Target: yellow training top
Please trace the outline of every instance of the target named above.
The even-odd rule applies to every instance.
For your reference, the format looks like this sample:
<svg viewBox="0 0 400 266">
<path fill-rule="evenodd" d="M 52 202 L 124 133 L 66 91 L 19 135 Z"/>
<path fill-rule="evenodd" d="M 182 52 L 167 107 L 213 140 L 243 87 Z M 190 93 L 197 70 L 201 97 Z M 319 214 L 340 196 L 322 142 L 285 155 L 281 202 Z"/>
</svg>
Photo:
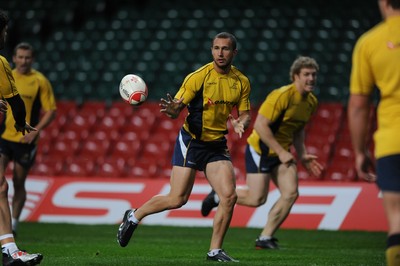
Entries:
<svg viewBox="0 0 400 266">
<path fill-rule="evenodd" d="M 303 128 L 317 108 L 318 102 L 315 96 L 311 92 L 303 96 L 299 93 L 294 84 L 290 84 L 274 90 L 268 95 L 260 107 L 257 115 L 262 115 L 272 122 L 270 126 L 276 140 L 287 151 L 293 142 L 293 134 Z M 276 153 L 262 142 L 258 133 L 254 129 L 246 141 L 254 148 L 257 153 L 261 154 L 261 152 L 270 154 L 268 156 L 277 156 Z"/>
<path fill-rule="evenodd" d="M 0 55 L 0 97 L 3 98 L 10 98 L 18 94 L 18 92 L 16 88 L 14 79 L 12 75 L 11 69 L 7 59 Z"/>
<path fill-rule="evenodd" d="M 37 125 L 40 120 L 40 111 L 56 110 L 56 103 L 51 84 L 43 74 L 36 70 L 32 69 L 30 73 L 24 75 L 19 73 L 15 69 L 11 71 L 15 80 L 15 84 L 25 105 L 26 111 L 26 121 L 33 126 Z M 12 112 L 7 112 L 5 122 L 2 126 L 2 132 L 1 136 L 2 138 L 10 141 L 19 142 L 23 135 L 21 132 L 17 132 L 14 127 L 15 121 Z"/>
<path fill-rule="evenodd" d="M 354 49 L 352 63 L 353 64 L 350 83 L 350 94 L 371 95 L 375 84 L 380 91 L 380 101 L 377 114 L 378 120 L 378 128 L 374 136 L 375 142 L 375 154 L 376 158 L 396 154 L 400 154 L 400 139 L 398 135 L 400 131 L 400 16 L 395 17 L 390 17 L 361 36 Z"/>
<path fill-rule="evenodd" d="M 250 110 L 250 104 L 249 97 L 251 88 L 249 80 L 246 76 L 233 66 L 228 74 L 221 74 L 215 71 L 212 63 L 208 63 L 186 77 L 181 87 L 174 97 L 178 99 L 184 98 L 183 103 L 187 105 L 189 114 L 186 118 L 183 126 L 185 130 L 191 134 L 193 138 L 205 141 L 214 141 L 223 138 L 227 131 L 227 119 L 235 105 L 239 111 L 243 111 Z"/>
</svg>

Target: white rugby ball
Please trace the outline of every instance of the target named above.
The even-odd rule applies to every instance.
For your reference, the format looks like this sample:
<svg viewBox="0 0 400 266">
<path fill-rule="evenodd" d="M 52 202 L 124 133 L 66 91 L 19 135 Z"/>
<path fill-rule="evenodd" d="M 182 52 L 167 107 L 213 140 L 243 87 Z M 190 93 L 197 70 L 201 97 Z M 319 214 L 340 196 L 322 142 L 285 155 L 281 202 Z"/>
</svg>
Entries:
<svg viewBox="0 0 400 266">
<path fill-rule="evenodd" d="M 142 78 L 137 75 L 133 74 L 128 74 L 123 77 L 120 83 L 119 90 L 121 96 L 124 101 L 132 105 L 139 105 L 143 103 L 147 98 L 148 94 L 148 89 L 146 84 Z"/>
</svg>

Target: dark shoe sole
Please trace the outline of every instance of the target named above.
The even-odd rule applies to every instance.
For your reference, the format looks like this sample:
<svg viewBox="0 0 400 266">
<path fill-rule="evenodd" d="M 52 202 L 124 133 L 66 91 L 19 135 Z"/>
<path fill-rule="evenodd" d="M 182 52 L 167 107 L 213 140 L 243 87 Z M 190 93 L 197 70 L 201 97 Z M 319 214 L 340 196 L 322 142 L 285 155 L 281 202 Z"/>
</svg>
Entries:
<svg viewBox="0 0 400 266">
<path fill-rule="evenodd" d="M 41 254 L 37 256 L 37 257 L 30 261 L 26 262 L 21 261 L 20 259 L 16 260 L 12 259 L 11 261 L 4 261 L 3 259 L 3 265 L 10 266 L 34 266 L 40 264 L 43 258 L 43 254 L 42 256 Z"/>
</svg>

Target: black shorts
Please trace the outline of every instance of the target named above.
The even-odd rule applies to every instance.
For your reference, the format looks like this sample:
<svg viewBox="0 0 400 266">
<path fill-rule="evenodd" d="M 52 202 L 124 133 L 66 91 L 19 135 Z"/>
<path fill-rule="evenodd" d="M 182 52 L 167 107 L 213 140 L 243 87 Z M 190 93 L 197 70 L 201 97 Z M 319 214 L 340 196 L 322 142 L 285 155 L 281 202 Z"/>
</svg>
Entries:
<svg viewBox="0 0 400 266">
<path fill-rule="evenodd" d="M 30 144 L 14 142 L 2 139 L 0 139 L 0 154 L 3 154 L 7 156 L 11 160 L 18 163 L 19 164 L 26 169 L 29 169 L 33 164 L 34 163 L 37 151 L 37 145 L 35 144 Z"/>
<path fill-rule="evenodd" d="M 207 164 L 211 162 L 223 160 L 231 160 L 230 154 L 227 145 L 227 141 L 225 137 L 219 141 L 214 141 L 208 142 L 197 140 L 192 138 L 190 134 L 183 129 L 181 129 L 176 140 L 172 160 L 172 165 L 179 166 L 188 167 L 200 171 L 204 171 Z"/>
<path fill-rule="evenodd" d="M 400 154 L 398 155 L 394 155 L 383 157 L 377 160 L 376 164 L 377 180 L 377 184 L 379 188 L 383 191 L 391 191 L 400 192 Z"/>
<path fill-rule="evenodd" d="M 281 164 L 279 157 L 275 156 L 268 156 L 268 154 L 258 154 L 248 143 L 246 146 L 245 152 L 246 172 L 249 173 L 271 173 L 275 167 Z"/>
</svg>

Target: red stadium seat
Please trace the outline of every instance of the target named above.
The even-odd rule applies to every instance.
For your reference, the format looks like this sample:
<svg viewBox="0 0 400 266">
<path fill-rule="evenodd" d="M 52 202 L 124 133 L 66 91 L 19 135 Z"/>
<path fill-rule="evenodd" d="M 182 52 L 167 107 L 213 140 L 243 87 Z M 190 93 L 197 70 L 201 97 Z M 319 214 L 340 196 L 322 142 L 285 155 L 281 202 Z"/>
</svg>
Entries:
<svg viewBox="0 0 400 266">
<path fill-rule="evenodd" d="M 83 141 L 87 139 L 89 135 L 89 129 L 87 128 L 81 128 L 73 127 L 71 128 L 66 128 L 60 132 L 59 133 L 54 139 L 57 140 L 70 140 Z"/>
<path fill-rule="evenodd" d="M 78 152 L 79 148 L 79 141 L 74 139 L 56 139 L 53 144 L 53 145 L 50 146 L 48 153 L 49 156 L 57 155 L 58 156 L 62 156 L 66 159 L 68 159 L 76 156 Z"/>
<path fill-rule="evenodd" d="M 45 156 L 39 161 L 37 160 L 30 170 L 30 174 L 32 175 L 43 176 L 58 176 L 62 174 L 63 172 L 64 166 L 64 162 L 62 157 L 60 156 Z"/>
<path fill-rule="evenodd" d="M 96 117 L 96 116 L 77 114 L 77 115 L 70 119 L 64 126 L 60 132 L 71 130 L 79 132 L 90 132 L 92 128 L 98 121 Z"/>
<path fill-rule="evenodd" d="M 43 134 L 41 134 L 40 137 L 37 148 L 37 155 L 46 155 L 50 152 L 49 151 L 55 140 L 51 138 L 50 137 Z"/>
<path fill-rule="evenodd" d="M 97 140 L 107 140 L 111 142 L 111 145 L 116 141 L 120 139 L 121 135 L 119 131 L 117 129 L 113 128 L 103 128 L 101 129 L 97 128 L 97 129 L 88 134 L 88 139 Z"/>
<path fill-rule="evenodd" d="M 65 164 L 65 168 L 63 172 L 63 175 L 73 177 L 90 177 L 95 175 L 96 166 L 94 161 L 80 158 L 72 158 Z"/>
<path fill-rule="evenodd" d="M 121 116 L 117 117 L 109 116 L 111 115 L 106 114 L 100 119 L 98 121 L 94 126 L 93 128 L 94 132 L 96 130 L 102 129 L 109 130 L 114 129 L 119 131 L 121 128 L 122 127 L 123 127 L 127 120 L 126 117 Z"/>
<path fill-rule="evenodd" d="M 136 161 L 140 152 L 142 148 L 142 146 L 141 141 L 135 140 L 137 141 L 131 141 L 123 140 L 119 139 L 121 140 L 116 141 L 110 151 L 110 156 L 114 157 L 123 158 L 127 161 Z"/>
<path fill-rule="evenodd" d="M 141 142 L 147 140 L 150 134 L 148 131 L 138 131 L 140 132 L 132 131 L 124 131 L 120 133 L 120 135 L 119 140 L 124 141 L 137 141 Z"/>
<path fill-rule="evenodd" d="M 84 116 L 94 116 L 101 119 L 105 115 L 107 110 L 107 106 L 105 101 L 86 101 L 80 106 L 79 111 L 79 113 Z"/>
<path fill-rule="evenodd" d="M 102 177 L 122 177 L 126 176 L 127 161 L 122 157 L 102 157 L 98 159 L 97 164 L 97 168 L 96 175 Z"/>
<path fill-rule="evenodd" d="M 103 157 L 107 155 L 110 149 L 110 144 L 111 146 L 110 140 L 106 139 L 102 140 L 96 139 L 88 139 L 80 143 L 82 146 L 78 153 L 78 156 L 81 157 L 92 158 L 95 160 L 100 157 Z"/>
<path fill-rule="evenodd" d="M 58 136 L 66 124 L 70 117 L 65 114 L 60 113 L 59 114 L 57 110 L 57 114 L 54 120 L 43 130 L 42 131 L 46 136 L 50 136 L 52 138 Z"/>
<path fill-rule="evenodd" d="M 332 134 L 336 134 L 342 122 L 343 117 L 345 117 L 344 112 L 344 108 L 342 104 L 338 103 L 321 103 L 316 112 L 312 117 L 310 122 L 307 127 L 308 130 L 307 133 L 310 134 L 315 131 L 316 132 L 323 136 L 329 136 Z"/>
<path fill-rule="evenodd" d="M 62 101 L 57 101 L 56 106 L 57 104 L 57 116 L 55 117 L 60 117 L 64 116 L 67 117 L 72 117 L 77 114 L 78 105 L 77 104 L 75 101 L 70 101 L 64 100 Z"/>
<path fill-rule="evenodd" d="M 333 162 L 333 163 L 327 170 L 325 174 L 325 180 L 342 181 L 356 181 L 358 180 L 355 169 L 347 164 L 341 164 Z"/>
<path fill-rule="evenodd" d="M 177 122 L 171 119 L 159 119 L 159 120 L 156 125 L 151 136 L 152 138 L 156 138 L 155 135 L 158 136 L 165 136 L 162 138 L 175 142 L 177 136 L 182 125 L 183 124 L 177 124 Z"/>
<path fill-rule="evenodd" d="M 172 154 L 172 145 L 170 141 L 166 141 L 165 139 L 159 139 L 161 138 L 156 139 L 151 138 L 145 142 L 143 146 L 142 151 L 140 154 L 140 158 L 145 158 L 148 160 L 165 160 L 165 158 L 171 158 Z"/>
<path fill-rule="evenodd" d="M 155 116 L 144 117 L 133 115 L 132 117 L 128 117 L 124 126 L 123 130 L 128 131 L 134 131 L 136 132 L 141 131 L 145 131 L 152 132 L 152 130 L 155 124 L 156 119 Z"/>
<path fill-rule="evenodd" d="M 129 177 L 152 178 L 156 178 L 161 176 L 161 169 L 157 162 L 153 160 L 139 160 L 134 163 L 134 164 L 130 165 L 127 167 L 126 176 Z"/>
<path fill-rule="evenodd" d="M 123 117 L 127 118 L 132 116 L 134 108 L 134 107 L 122 101 L 116 101 L 112 103 L 108 110 L 108 115 L 112 117 L 118 118 L 119 117 Z"/>
</svg>

